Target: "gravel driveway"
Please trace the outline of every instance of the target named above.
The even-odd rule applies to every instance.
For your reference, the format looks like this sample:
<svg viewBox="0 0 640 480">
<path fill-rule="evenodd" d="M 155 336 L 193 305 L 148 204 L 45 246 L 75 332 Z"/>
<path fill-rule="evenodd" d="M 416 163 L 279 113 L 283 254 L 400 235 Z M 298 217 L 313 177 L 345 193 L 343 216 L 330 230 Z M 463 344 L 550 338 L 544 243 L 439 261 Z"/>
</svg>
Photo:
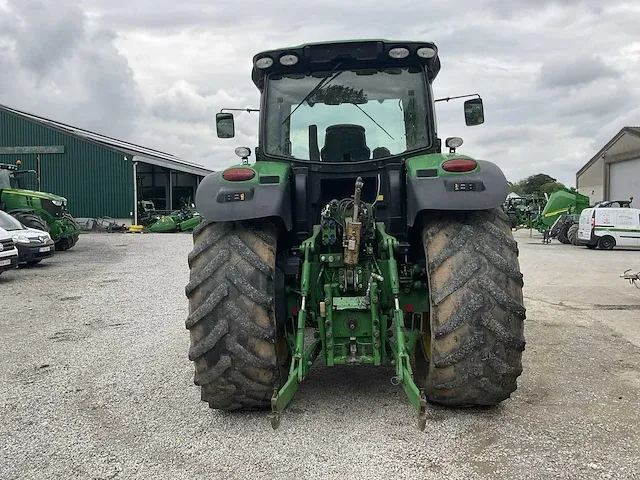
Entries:
<svg viewBox="0 0 640 480">
<path fill-rule="evenodd" d="M 626 268 L 640 269 L 640 251 L 593 251 L 568 245 L 543 245 L 539 238 L 518 231 L 528 314 L 524 368 L 517 393 L 497 408 L 478 410 L 430 409 L 426 431 L 417 431 L 415 415 L 400 387 L 391 386 L 392 369 L 358 368 L 325 368 L 318 360 L 284 415 L 279 429 L 273 432 L 266 413 L 224 413 L 211 410 L 200 399 L 187 356 L 189 337 L 184 325 L 187 305 L 184 289 L 188 276 L 186 261 L 192 238 L 185 234 L 83 234 L 77 246 L 34 268 L 8 272 L 0 277 L 0 479 L 251 479 L 362 478 L 471 479 L 476 478 L 547 479 L 640 478 L 640 292 L 618 277 Z"/>
</svg>

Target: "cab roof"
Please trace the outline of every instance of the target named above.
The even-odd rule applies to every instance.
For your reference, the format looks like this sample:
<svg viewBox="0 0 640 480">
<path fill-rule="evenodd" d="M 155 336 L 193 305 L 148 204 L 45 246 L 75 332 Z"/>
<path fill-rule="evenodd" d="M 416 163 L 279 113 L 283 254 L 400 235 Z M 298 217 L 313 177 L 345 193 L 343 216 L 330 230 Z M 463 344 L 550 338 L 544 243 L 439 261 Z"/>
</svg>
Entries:
<svg viewBox="0 0 640 480">
<path fill-rule="evenodd" d="M 259 90 L 263 91 L 265 77 L 271 73 L 307 73 L 313 71 L 325 71 L 333 69 L 342 61 L 341 68 L 410 66 L 425 65 L 429 81 L 433 81 L 440 70 L 441 66 L 436 45 L 431 42 L 403 41 L 395 41 L 380 39 L 370 40 L 348 40 L 305 44 L 297 46 L 265 51 L 259 53 L 253 57 L 252 80 Z M 405 58 L 390 58 L 389 51 L 402 47 L 410 52 Z M 286 66 L 281 64 L 279 59 L 289 55 L 297 56 L 297 64 Z M 417 51 L 422 48 L 429 48 L 435 52 L 431 58 L 419 57 Z M 266 68 L 257 68 L 256 62 L 264 58 L 270 58 L 273 64 Z"/>
</svg>

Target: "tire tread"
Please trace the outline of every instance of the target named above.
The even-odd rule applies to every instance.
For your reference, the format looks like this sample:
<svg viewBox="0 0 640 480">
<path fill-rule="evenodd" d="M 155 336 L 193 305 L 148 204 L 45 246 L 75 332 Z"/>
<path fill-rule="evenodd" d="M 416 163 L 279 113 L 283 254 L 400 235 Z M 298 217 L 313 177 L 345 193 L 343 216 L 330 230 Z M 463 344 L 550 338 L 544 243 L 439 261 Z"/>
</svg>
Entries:
<svg viewBox="0 0 640 480">
<path fill-rule="evenodd" d="M 189 312 L 185 324 L 191 335 L 189 358 L 194 364 L 194 384 L 201 386 L 201 397 L 211 408 L 227 410 L 249 410 L 269 408 L 273 391 L 281 386 L 286 379 L 286 368 L 279 360 L 275 345 L 277 332 L 275 319 L 273 274 L 275 266 L 276 231 L 274 226 L 266 221 L 250 223 L 229 222 L 219 223 L 203 220 L 193 231 L 194 246 L 188 257 L 191 277 L 184 291 L 189 300 Z M 263 320 L 260 324 L 256 322 L 257 317 Z M 264 324 L 266 317 L 270 325 Z M 254 315 L 261 309 L 260 315 Z"/>
<path fill-rule="evenodd" d="M 417 376 L 425 379 L 423 387 L 430 402 L 452 406 L 494 405 L 508 398 L 517 387 L 517 378 L 522 372 L 522 352 L 525 348 L 524 325 L 526 314 L 522 295 L 523 278 L 519 268 L 517 243 L 513 238 L 509 217 L 498 208 L 490 211 L 474 212 L 437 212 L 427 218 L 423 228 L 423 244 L 425 248 L 431 300 L 431 362 L 427 363 L 428 374 Z"/>
</svg>

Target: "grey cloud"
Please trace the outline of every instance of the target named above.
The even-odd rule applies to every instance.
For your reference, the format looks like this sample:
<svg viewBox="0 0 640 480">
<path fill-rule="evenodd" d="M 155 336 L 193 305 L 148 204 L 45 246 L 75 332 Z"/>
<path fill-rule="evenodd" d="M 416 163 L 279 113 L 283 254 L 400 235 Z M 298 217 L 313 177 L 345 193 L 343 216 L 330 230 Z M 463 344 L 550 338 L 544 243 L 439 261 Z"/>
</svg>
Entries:
<svg viewBox="0 0 640 480">
<path fill-rule="evenodd" d="M 488 146 L 505 144 L 506 143 L 520 143 L 529 141 L 546 133 L 534 127 L 526 125 L 517 125 L 493 129 L 488 133 L 481 136 L 477 143 L 479 145 Z"/>
<path fill-rule="evenodd" d="M 0 102 L 18 108 L 80 127 L 131 140 L 141 103 L 138 88 L 127 60 L 114 47 L 115 34 L 106 29 L 90 29 L 90 22 L 79 1 L 65 0 L 54 3 L 32 0 L 12 0 L 8 10 L 0 10 L 0 24 L 14 25 L 12 30 L 0 30 L 0 62 L 3 74 L 0 78 Z"/>
<path fill-rule="evenodd" d="M 309 42 L 345 38 L 414 38 L 434 41 L 440 47 L 443 69 L 433 88 L 438 96 L 480 92 L 485 101 L 487 124 L 469 129 L 464 124 L 461 101 L 438 105 L 439 134 L 443 137 L 457 135 L 465 138 L 464 153 L 496 160 L 514 181 L 541 169 L 567 183 L 573 179 L 571 167 L 585 163 L 599 140 L 633 119 L 624 103 L 637 104 L 640 64 L 622 59 L 622 50 L 635 42 L 640 13 L 624 7 L 623 2 L 592 0 L 517 0 L 435 1 L 418 3 L 406 0 L 385 4 L 371 0 L 358 3 L 326 0 L 312 12 L 308 4 L 286 0 L 259 2 L 252 0 L 183 0 L 178 3 L 167 0 L 80 0 L 63 4 L 71 9 L 79 5 L 86 11 L 80 23 L 80 41 L 68 40 L 64 55 L 53 62 L 38 85 L 34 80 L 33 70 L 24 67 L 25 51 L 19 52 L 13 43 L 28 17 L 8 20 L 0 13 L 0 69 L 13 72 L 11 83 L 0 75 L 0 101 L 107 133 L 116 132 L 125 138 L 218 168 L 237 161 L 232 149 L 239 145 L 254 147 L 257 142 L 257 114 L 236 115 L 236 138 L 229 140 L 216 139 L 213 117 L 221 107 L 258 107 L 259 93 L 250 80 L 251 57 L 261 50 Z M 565 60 L 588 59 L 586 70 L 583 63 L 561 71 L 555 61 L 565 64 Z M 86 32 L 97 27 L 106 29 L 102 40 Z M 589 66 L 591 55 L 602 62 Z"/>
<path fill-rule="evenodd" d="M 573 9 L 575 11 L 578 7 L 582 7 L 591 12 L 597 14 L 601 12 L 603 8 L 603 4 L 602 0 L 511 0 L 507 1 L 501 0 L 490 0 L 483 2 L 488 9 L 503 18 L 510 18 L 526 16 L 533 13 L 537 14 L 551 7 L 561 7 Z M 620 2 L 610 2 L 614 4 Z"/>
<path fill-rule="evenodd" d="M 597 119 L 602 123 L 607 123 L 610 118 L 618 116 L 628 110 L 629 105 L 634 103 L 634 96 L 632 91 L 623 86 L 615 85 L 608 88 L 604 85 L 599 88 L 586 89 L 578 94 L 563 98 L 557 102 L 554 109 L 558 115 L 567 119 L 584 116 L 584 117 Z"/>
<path fill-rule="evenodd" d="M 602 59 L 594 55 L 583 55 L 576 57 L 567 54 L 564 58 L 558 58 L 545 62 L 541 67 L 539 79 L 539 83 L 542 88 L 563 88 L 587 85 L 599 79 L 606 78 L 611 78 L 615 79 L 621 77 L 621 73 L 613 68 L 605 64 Z"/>
<path fill-rule="evenodd" d="M 196 28 L 199 26 L 205 26 L 215 22 L 216 19 L 212 12 L 204 8 L 185 8 L 185 4 L 179 5 L 172 5 L 173 8 L 167 9 L 149 4 L 138 4 L 130 8 L 121 8 L 108 11 L 101 15 L 104 22 L 122 28 L 130 28 L 152 30 L 173 31 L 180 30 L 184 28 Z"/>
<path fill-rule="evenodd" d="M 102 30 L 91 37 L 87 38 L 88 42 L 83 46 L 79 55 L 81 64 L 80 70 L 84 83 L 88 86 L 88 95 L 85 100 L 74 105 L 73 112 L 76 117 L 83 118 L 87 129 L 102 130 L 108 125 L 110 135 L 133 141 L 133 132 L 135 121 L 142 104 L 142 100 L 138 92 L 136 83 L 133 77 L 133 72 L 129 66 L 126 58 L 119 54 L 112 43 L 112 34 Z"/>
<path fill-rule="evenodd" d="M 206 98 L 198 94 L 187 84 L 181 83 L 164 92 L 152 101 L 150 108 L 152 114 L 161 119 L 185 122 L 201 123 L 210 120 L 213 110 L 206 105 Z"/>
<path fill-rule="evenodd" d="M 57 2 L 56 7 L 52 8 L 43 1 L 39 0 L 10 0 L 9 6 L 14 15 L 13 22 L 18 27 L 14 29 L 16 51 L 21 64 L 40 75 L 44 75 L 72 53 L 84 35 L 84 24 L 85 16 L 77 1 L 65 0 Z"/>
</svg>

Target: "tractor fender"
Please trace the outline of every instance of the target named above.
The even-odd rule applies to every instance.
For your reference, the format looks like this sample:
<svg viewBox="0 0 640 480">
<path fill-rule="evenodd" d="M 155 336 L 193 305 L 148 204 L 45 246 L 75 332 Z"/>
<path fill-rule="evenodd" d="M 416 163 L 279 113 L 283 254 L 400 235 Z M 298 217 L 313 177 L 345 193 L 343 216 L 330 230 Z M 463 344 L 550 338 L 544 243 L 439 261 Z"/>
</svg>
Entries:
<svg viewBox="0 0 640 480">
<path fill-rule="evenodd" d="M 206 176 L 201 182 L 196 192 L 195 199 L 196 209 L 203 219 L 215 222 L 235 221 L 275 217 L 281 218 L 287 230 L 292 230 L 291 199 L 289 182 L 270 184 L 265 184 L 242 182 L 226 182 L 221 179 L 222 172 L 215 172 Z"/>
<path fill-rule="evenodd" d="M 492 162 L 476 160 L 480 167 L 478 171 L 467 174 L 457 174 L 449 176 L 437 176 L 424 178 L 407 176 L 407 222 L 409 226 L 413 226 L 421 212 L 426 210 L 467 211 L 489 210 L 501 206 L 504 202 L 509 192 L 507 179 L 499 167 Z"/>
</svg>

